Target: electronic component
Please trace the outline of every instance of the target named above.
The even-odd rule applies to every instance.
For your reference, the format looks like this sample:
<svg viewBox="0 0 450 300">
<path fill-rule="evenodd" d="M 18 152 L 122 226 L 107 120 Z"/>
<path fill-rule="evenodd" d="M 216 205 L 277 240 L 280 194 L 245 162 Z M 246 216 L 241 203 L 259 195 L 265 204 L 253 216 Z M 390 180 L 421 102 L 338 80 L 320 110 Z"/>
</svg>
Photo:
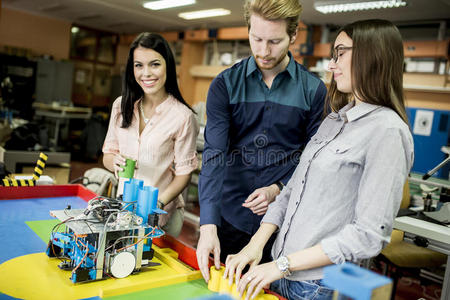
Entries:
<svg viewBox="0 0 450 300">
<path fill-rule="evenodd" d="M 64 270 L 71 270 L 72 274 L 70 278 L 73 283 L 97 280 L 111 275 L 117 278 L 124 278 L 134 272 L 139 272 L 142 267 L 158 265 L 151 261 L 154 252 L 151 248 L 153 238 L 161 236 L 165 233 L 157 225 L 159 215 L 167 212 L 157 208 L 151 201 L 156 196 L 151 193 L 134 193 L 141 197 L 146 197 L 146 199 L 136 199 L 124 203 L 121 199 L 115 199 L 103 197 L 97 197 L 89 201 L 86 209 L 67 209 L 50 211 L 50 214 L 62 222 L 53 228 L 46 252 L 49 257 L 56 257 L 62 260 L 59 267 Z M 145 209 L 140 208 L 138 203 L 145 203 Z M 152 188 L 153 193 L 158 193 L 158 189 Z M 62 232 L 57 230 L 62 227 L 66 229 Z M 143 220 L 151 220 L 152 224 L 145 222 Z M 140 215 L 134 212 L 140 211 Z M 124 190 L 124 195 L 128 192 Z"/>
</svg>

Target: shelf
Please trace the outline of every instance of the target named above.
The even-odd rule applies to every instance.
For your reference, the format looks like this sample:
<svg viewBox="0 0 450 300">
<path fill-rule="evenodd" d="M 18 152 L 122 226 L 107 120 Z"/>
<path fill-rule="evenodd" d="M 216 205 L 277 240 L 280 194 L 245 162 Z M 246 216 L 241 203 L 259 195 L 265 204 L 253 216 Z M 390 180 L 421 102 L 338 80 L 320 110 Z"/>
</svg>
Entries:
<svg viewBox="0 0 450 300">
<path fill-rule="evenodd" d="M 450 87 L 437 87 L 433 86 L 415 85 L 410 85 L 406 84 L 403 86 L 405 90 L 416 91 L 433 93 L 437 93 L 450 94 Z"/>
<path fill-rule="evenodd" d="M 208 78 L 214 78 L 221 72 L 230 67 L 231 66 L 220 66 L 200 65 L 195 65 L 190 68 L 189 72 L 193 77 Z"/>
<path fill-rule="evenodd" d="M 184 40 L 187 41 L 207 41 L 211 38 L 209 38 L 209 33 L 208 29 L 203 29 L 199 30 L 187 30 L 185 31 Z"/>
<path fill-rule="evenodd" d="M 247 40 L 249 36 L 248 35 L 248 28 L 244 26 L 245 27 L 238 27 L 222 28 L 218 29 L 217 34 L 217 39 L 220 40 Z"/>
<path fill-rule="evenodd" d="M 449 40 L 443 41 L 403 41 L 404 49 L 404 57 L 413 57 L 417 58 L 421 57 L 426 58 L 441 58 L 448 59 Z M 290 47 L 291 52 L 293 53 L 295 57 L 306 57 L 325 58 L 329 58 L 331 53 L 331 43 L 314 43 L 313 46 L 314 47 L 312 55 L 300 55 L 300 49 L 303 44 L 295 44 Z"/>
<path fill-rule="evenodd" d="M 165 38 L 168 42 L 178 41 L 179 39 L 179 32 L 175 31 L 170 31 L 172 32 L 159 32 L 159 34 Z"/>
<path fill-rule="evenodd" d="M 403 43 L 404 47 L 404 51 L 405 57 L 423 57 L 444 58 L 448 58 L 448 53 L 449 39 L 444 41 L 404 41 Z"/>
</svg>

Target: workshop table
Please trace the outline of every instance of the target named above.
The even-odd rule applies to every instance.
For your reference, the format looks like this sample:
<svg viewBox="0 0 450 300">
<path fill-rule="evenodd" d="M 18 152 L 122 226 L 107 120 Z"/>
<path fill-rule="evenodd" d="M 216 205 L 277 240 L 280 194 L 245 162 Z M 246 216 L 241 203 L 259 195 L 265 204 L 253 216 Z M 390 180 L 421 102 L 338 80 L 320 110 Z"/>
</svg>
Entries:
<svg viewBox="0 0 450 300">
<path fill-rule="evenodd" d="M 53 140 L 55 146 L 58 146 L 58 142 L 60 131 L 60 127 L 67 122 L 72 119 L 82 119 L 87 120 L 91 118 L 92 114 L 92 108 L 84 107 L 77 107 L 61 105 L 51 105 L 44 103 L 36 102 L 32 104 L 35 111 L 35 116 L 38 116 L 52 119 L 55 123 L 54 137 Z"/>
<path fill-rule="evenodd" d="M 12 299 L 19 298 L 32 299 L 107 299 L 195 299 L 214 294 L 208 288 L 201 276 L 196 260 L 195 249 L 168 235 L 153 240 L 155 253 L 161 253 L 173 260 L 172 270 L 180 273 L 176 278 L 166 282 L 158 278 L 157 283 L 147 280 L 153 270 L 145 270 L 122 279 L 112 278 L 74 285 L 70 280 L 70 272 L 61 270 L 57 267 L 59 260 L 55 258 L 48 258 L 45 252 L 51 230 L 59 221 L 49 215 L 49 210 L 65 209 L 70 205 L 71 209 L 85 208 L 88 200 L 98 196 L 80 185 L 50 185 L 30 187 L 0 187 L 0 299 Z M 156 261 L 161 262 L 155 254 Z"/>
<path fill-rule="evenodd" d="M 421 237 L 427 240 L 426 247 L 432 250 L 440 252 L 447 255 L 447 261 L 441 296 L 441 300 L 450 300 L 450 226 L 439 225 L 433 223 L 407 216 L 403 216 L 401 217 L 397 217 L 394 222 L 394 228 L 399 230 L 404 231 L 404 240 L 411 243 L 415 244 L 416 237 Z"/>
</svg>

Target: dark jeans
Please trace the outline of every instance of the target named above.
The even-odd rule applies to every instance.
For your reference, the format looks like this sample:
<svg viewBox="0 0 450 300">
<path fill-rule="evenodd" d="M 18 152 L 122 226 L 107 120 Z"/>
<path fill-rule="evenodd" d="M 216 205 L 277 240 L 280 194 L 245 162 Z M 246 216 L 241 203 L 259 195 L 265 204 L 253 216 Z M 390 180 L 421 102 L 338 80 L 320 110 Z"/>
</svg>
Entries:
<svg viewBox="0 0 450 300">
<path fill-rule="evenodd" d="M 226 257 L 230 254 L 236 254 L 244 248 L 249 242 L 252 236 L 251 235 L 236 228 L 226 221 L 225 219 L 221 218 L 221 226 L 217 228 L 220 245 L 221 248 L 220 259 L 222 263 L 225 263 Z M 271 252 L 272 246 L 276 237 L 275 232 L 270 238 L 265 246 L 263 251 L 263 255 L 262 259 L 260 263 L 264 263 L 272 261 Z"/>
<path fill-rule="evenodd" d="M 270 289 L 271 290 L 286 298 L 290 300 L 331 300 L 333 297 L 333 290 L 323 285 L 322 280 L 293 281 L 282 278 L 282 279 L 276 281 L 271 284 Z"/>
</svg>

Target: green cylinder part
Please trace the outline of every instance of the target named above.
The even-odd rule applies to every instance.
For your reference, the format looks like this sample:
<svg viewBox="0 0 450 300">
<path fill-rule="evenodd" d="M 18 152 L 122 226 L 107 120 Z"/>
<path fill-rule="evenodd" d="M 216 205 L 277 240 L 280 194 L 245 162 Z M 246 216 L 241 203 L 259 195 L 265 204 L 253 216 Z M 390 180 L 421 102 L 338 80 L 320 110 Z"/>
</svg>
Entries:
<svg viewBox="0 0 450 300">
<path fill-rule="evenodd" d="M 135 167 L 136 163 L 136 160 L 131 159 L 127 158 L 125 168 L 124 166 L 123 171 L 117 173 L 119 177 L 128 178 L 133 178 L 134 174 Z"/>
</svg>

